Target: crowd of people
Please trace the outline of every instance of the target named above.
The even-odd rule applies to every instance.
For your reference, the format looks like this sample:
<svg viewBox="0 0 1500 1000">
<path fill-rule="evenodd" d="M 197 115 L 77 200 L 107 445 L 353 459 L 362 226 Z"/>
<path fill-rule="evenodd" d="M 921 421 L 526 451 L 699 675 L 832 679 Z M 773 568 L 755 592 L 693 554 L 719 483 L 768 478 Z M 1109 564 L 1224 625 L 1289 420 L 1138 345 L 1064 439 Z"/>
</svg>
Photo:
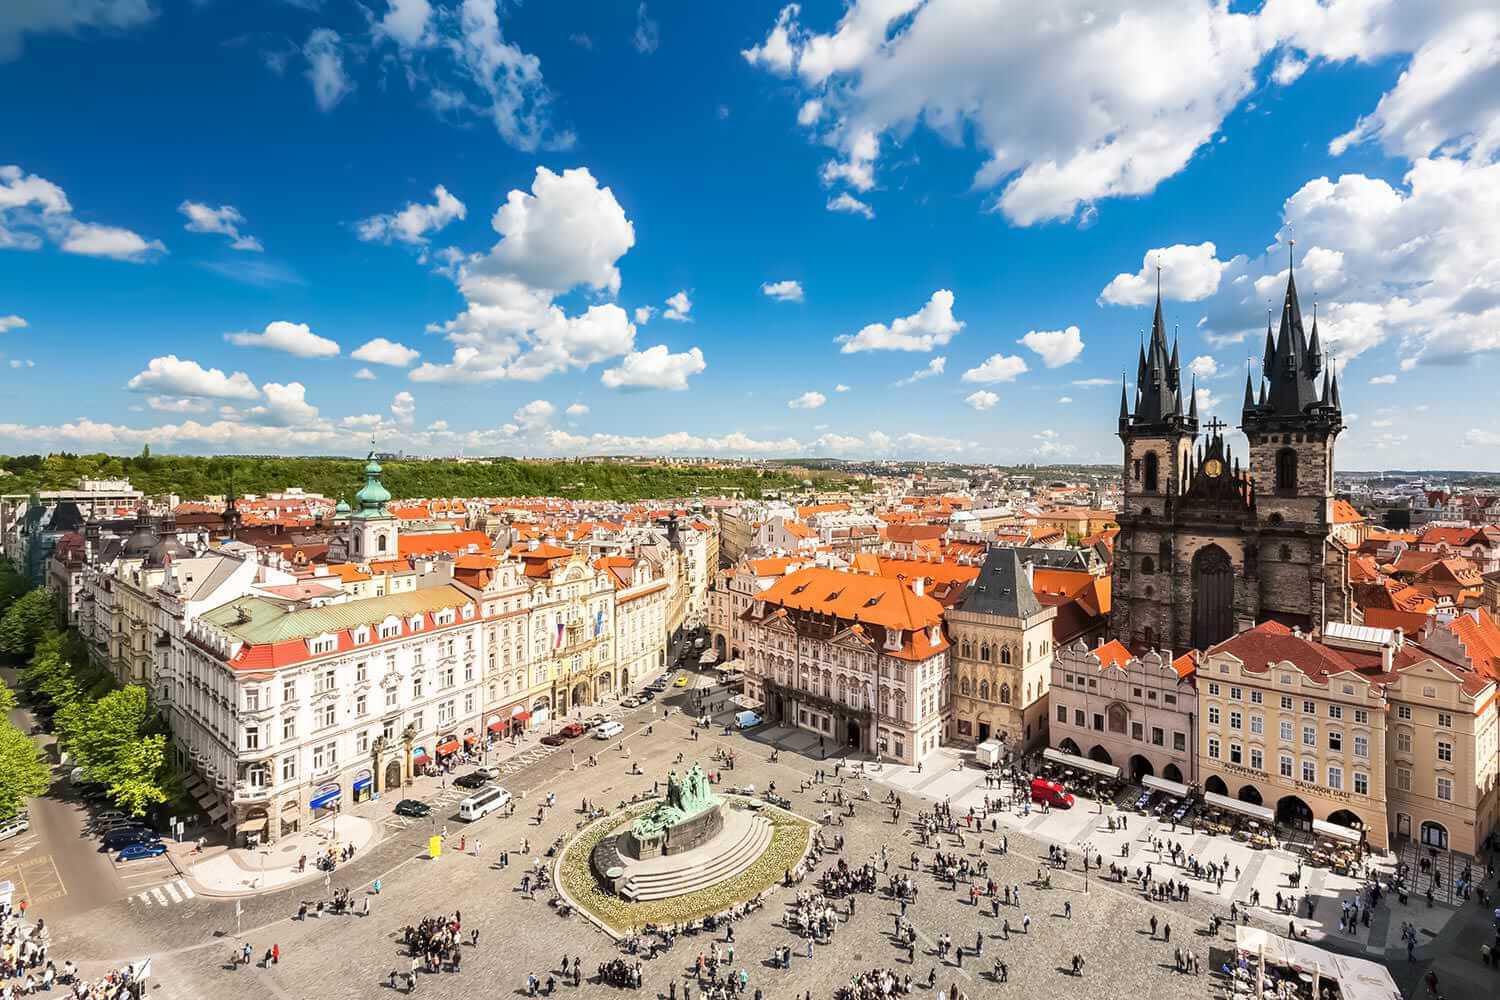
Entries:
<svg viewBox="0 0 1500 1000">
<path fill-rule="evenodd" d="M 898 975 L 895 971 L 886 969 L 877 969 L 854 975 L 847 986 L 841 989 L 838 996 L 840 1000 L 882 1000 L 889 997 L 910 995 L 913 983 L 910 974 Z"/>
<path fill-rule="evenodd" d="M 59 987 L 76 1000 L 143 1000 L 149 967 L 126 966 L 92 979 L 82 978 L 72 960 L 65 960 L 60 968 L 50 956 L 50 934 L 44 918 L 26 921 L 24 902 L 15 908 L 9 903 L 0 903 L 0 1000 L 46 995 L 51 997 L 53 989 Z"/>
<path fill-rule="evenodd" d="M 434 974 L 446 971 L 459 974 L 462 970 L 464 937 L 461 911 L 456 911 L 450 916 L 444 915 L 428 917 L 413 925 L 403 927 L 401 940 L 410 963 L 407 971 L 393 970 L 389 973 L 390 986 L 394 989 L 398 979 L 404 979 L 407 992 L 414 991 L 420 974 Z M 478 947 L 479 931 L 473 928 L 468 935 L 467 942 L 471 947 Z"/>
</svg>

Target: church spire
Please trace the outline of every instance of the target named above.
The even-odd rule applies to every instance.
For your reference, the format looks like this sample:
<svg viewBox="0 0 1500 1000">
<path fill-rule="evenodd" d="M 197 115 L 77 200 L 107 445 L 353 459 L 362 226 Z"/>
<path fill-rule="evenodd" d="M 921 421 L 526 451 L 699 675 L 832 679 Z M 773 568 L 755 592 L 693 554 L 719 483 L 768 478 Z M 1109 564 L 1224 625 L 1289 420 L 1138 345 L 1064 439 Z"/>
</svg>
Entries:
<svg viewBox="0 0 1500 1000">
<path fill-rule="evenodd" d="M 1245 410 L 1249 410 L 1254 408 L 1255 402 L 1249 365 L 1247 364 L 1243 408 Z"/>
<path fill-rule="evenodd" d="M 1317 301 L 1315 297 L 1312 329 L 1308 349 L 1307 363 L 1309 372 L 1314 378 L 1322 369 L 1323 362 L 1317 320 Z"/>
<path fill-rule="evenodd" d="M 1198 409 L 1196 389 L 1196 374 L 1194 373 L 1192 380 L 1191 389 L 1190 406 L 1188 416 L 1189 421 L 1196 423 L 1198 416 Z"/>
</svg>

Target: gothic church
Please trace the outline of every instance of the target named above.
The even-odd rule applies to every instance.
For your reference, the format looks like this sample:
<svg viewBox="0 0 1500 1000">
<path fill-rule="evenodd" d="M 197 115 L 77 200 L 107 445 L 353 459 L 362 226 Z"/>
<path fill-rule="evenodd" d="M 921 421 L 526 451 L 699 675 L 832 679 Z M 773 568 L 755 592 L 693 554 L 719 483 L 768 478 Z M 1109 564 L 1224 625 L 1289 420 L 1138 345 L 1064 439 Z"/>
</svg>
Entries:
<svg viewBox="0 0 1500 1000">
<path fill-rule="evenodd" d="M 1310 336 L 1304 328 L 1294 276 L 1290 273 L 1278 332 L 1268 324 L 1259 390 L 1247 372 L 1241 422 L 1249 447 L 1246 462 L 1231 453 L 1220 420 L 1207 421 L 1201 440 L 1195 387 L 1182 386 L 1177 342 L 1168 349 L 1159 289 L 1149 343 L 1139 353 L 1133 408 L 1123 385 L 1117 431 L 1124 445 L 1123 492 L 1114 562 L 1111 632 L 1133 650 L 1160 649 L 1176 653 L 1205 648 L 1269 618 L 1303 630 L 1321 629 L 1327 621 L 1352 621 L 1356 613 L 1347 578 L 1347 549 L 1333 534 L 1333 459 L 1335 439 L 1343 428 L 1337 375 L 1325 360 L 1314 315 Z"/>
</svg>

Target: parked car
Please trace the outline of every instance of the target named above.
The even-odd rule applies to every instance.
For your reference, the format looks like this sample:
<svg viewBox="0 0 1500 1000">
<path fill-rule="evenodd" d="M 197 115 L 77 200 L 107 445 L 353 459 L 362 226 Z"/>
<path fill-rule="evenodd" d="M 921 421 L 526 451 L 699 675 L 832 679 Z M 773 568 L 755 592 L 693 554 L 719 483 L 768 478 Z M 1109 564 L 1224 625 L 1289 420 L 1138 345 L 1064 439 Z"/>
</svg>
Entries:
<svg viewBox="0 0 1500 1000">
<path fill-rule="evenodd" d="M 624 732 L 624 728 L 622 724 L 617 721 L 611 720 L 601 725 L 594 730 L 593 734 L 593 738 L 600 740 L 608 740 L 620 735 Z"/>
<path fill-rule="evenodd" d="M 540 741 L 542 745 L 552 747 L 562 746 L 565 742 L 565 738 L 557 733 L 553 733 L 543 737 Z"/>
<path fill-rule="evenodd" d="M 657 691 L 647 688 L 638 693 L 638 697 L 642 704 L 654 699 Z"/>
<path fill-rule="evenodd" d="M 474 773 L 482 775 L 488 780 L 496 780 L 501 776 L 502 772 L 500 768 L 496 766 L 487 766 L 478 767 Z"/>
<path fill-rule="evenodd" d="M 580 723 L 576 722 L 571 722 L 560 729 L 558 734 L 568 739 L 576 738 L 584 734 L 585 730 L 584 726 Z"/>
<path fill-rule="evenodd" d="M 126 862 L 161 856 L 167 852 L 167 845 L 159 840 L 131 844 L 121 850 L 117 859 L 120 862 Z"/>
<path fill-rule="evenodd" d="M 595 714 L 584 720 L 582 724 L 585 730 L 591 730 L 607 721 L 607 717 L 602 714 Z"/>
<path fill-rule="evenodd" d="M 29 829 L 29 815 L 25 810 L 8 819 L 0 820 L 0 841 L 14 837 Z"/>
<path fill-rule="evenodd" d="M 93 817 L 93 825 L 97 828 L 104 828 L 115 822 L 129 819 L 124 813 L 117 809 L 110 809 L 99 813 Z"/>
<path fill-rule="evenodd" d="M 690 678 L 687 674 L 679 675 L 674 682 L 675 687 L 680 688 L 687 687 L 690 682 Z"/>
<path fill-rule="evenodd" d="M 419 800 L 411 799 L 403 799 L 396 804 L 394 811 L 396 815 L 414 818 L 423 818 L 430 814 L 432 808 L 427 804 Z"/>
<path fill-rule="evenodd" d="M 1032 801 L 1046 803 L 1053 808 L 1071 808 L 1074 804 L 1074 796 L 1065 789 L 1061 784 L 1041 778 L 1034 778 L 1030 786 L 1030 793 Z"/>
<path fill-rule="evenodd" d="M 481 787 L 489 780 L 488 777 L 480 773 L 476 770 L 455 778 L 452 783 L 456 787 L 466 789 L 473 789 Z"/>
<path fill-rule="evenodd" d="M 139 819 L 122 817 L 100 824 L 95 825 L 94 832 L 99 835 L 105 835 L 116 830 L 137 827 L 143 827 L 147 825 Z"/>
<path fill-rule="evenodd" d="M 124 827 L 113 830 L 106 834 L 103 840 L 103 848 L 110 852 L 120 851 L 131 845 L 149 842 L 158 839 L 157 833 L 147 827 L 139 826 Z"/>
<path fill-rule="evenodd" d="M 638 697 L 631 695 L 622 699 L 620 704 L 624 708 L 631 709 L 639 706 L 643 703 Z"/>
</svg>

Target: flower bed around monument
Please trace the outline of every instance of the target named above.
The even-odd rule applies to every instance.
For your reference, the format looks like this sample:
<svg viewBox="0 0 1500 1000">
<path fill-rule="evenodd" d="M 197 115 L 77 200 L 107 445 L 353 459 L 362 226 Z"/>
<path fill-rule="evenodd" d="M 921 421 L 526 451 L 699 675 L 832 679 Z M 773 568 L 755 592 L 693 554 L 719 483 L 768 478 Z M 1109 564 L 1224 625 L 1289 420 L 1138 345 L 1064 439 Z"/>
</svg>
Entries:
<svg viewBox="0 0 1500 1000">
<path fill-rule="evenodd" d="M 633 902 L 607 892 L 591 872 L 590 857 L 595 845 L 604 837 L 617 832 L 653 807 L 649 804 L 600 821 L 569 844 L 558 863 L 558 876 L 566 895 L 618 934 L 649 923 L 678 923 L 721 912 L 735 904 L 752 898 L 780 880 L 786 870 L 795 867 L 807 852 L 814 824 L 799 816 L 768 805 L 758 812 L 773 824 L 772 840 L 761 856 L 739 875 L 706 889 L 667 899 Z"/>
</svg>

